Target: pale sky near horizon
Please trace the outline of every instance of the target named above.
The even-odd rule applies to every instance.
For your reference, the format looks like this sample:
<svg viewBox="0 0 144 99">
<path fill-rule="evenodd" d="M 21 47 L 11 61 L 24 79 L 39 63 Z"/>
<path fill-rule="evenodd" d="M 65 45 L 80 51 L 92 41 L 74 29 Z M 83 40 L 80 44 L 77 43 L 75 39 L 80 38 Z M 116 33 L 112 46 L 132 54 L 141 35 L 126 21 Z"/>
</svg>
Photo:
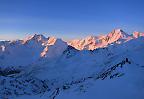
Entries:
<svg viewBox="0 0 144 99">
<path fill-rule="evenodd" d="M 25 36 L 35 34 L 33 33 L 43 34 L 47 36 L 55 36 L 60 38 L 69 39 L 85 37 L 85 36 L 92 35 L 104 34 L 110 32 L 114 29 L 116 28 L 120 28 L 127 32 L 128 33 L 132 33 L 133 31 L 137 31 L 144 32 L 144 12 L 143 14 L 144 8 L 144 0 L 0 0 L 0 40 L 4 39 L 8 40 L 9 39 L 13 39 L 24 38 Z"/>
</svg>

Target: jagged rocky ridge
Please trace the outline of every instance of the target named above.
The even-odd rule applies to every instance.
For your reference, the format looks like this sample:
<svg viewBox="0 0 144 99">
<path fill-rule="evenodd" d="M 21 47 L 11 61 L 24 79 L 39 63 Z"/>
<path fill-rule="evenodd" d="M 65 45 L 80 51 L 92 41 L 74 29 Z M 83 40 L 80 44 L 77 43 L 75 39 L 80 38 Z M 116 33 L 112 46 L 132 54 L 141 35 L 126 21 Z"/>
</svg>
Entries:
<svg viewBox="0 0 144 99">
<path fill-rule="evenodd" d="M 76 49 L 83 50 L 83 49 L 90 50 L 95 50 L 93 49 L 104 47 L 110 45 L 108 44 L 113 44 L 117 43 L 115 44 L 120 44 L 124 42 L 126 42 L 132 39 L 137 38 L 141 36 L 144 36 L 144 33 L 136 32 L 135 32 L 131 35 L 128 34 L 123 31 L 124 30 L 118 29 L 116 29 L 106 35 L 94 36 L 89 36 L 84 39 L 78 40 L 73 40 L 69 42 L 69 46 L 70 45 L 76 48 Z"/>
</svg>

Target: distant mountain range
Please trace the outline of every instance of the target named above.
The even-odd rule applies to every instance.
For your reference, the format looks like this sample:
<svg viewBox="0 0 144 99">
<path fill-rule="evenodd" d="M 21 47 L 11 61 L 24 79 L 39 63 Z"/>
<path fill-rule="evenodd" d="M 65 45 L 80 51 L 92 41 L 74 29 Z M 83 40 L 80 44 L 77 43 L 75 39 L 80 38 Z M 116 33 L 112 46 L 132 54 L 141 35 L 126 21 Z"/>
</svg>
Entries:
<svg viewBox="0 0 144 99">
<path fill-rule="evenodd" d="M 25 65 L 30 64 L 44 57 L 47 58 L 55 58 L 61 55 L 68 47 L 69 46 L 73 47 L 77 50 L 94 50 L 98 48 L 102 48 L 112 45 L 124 43 L 133 39 L 135 39 L 139 37 L 144 36 L 144 33 L 135 32 L 131 35 L 126 34 L 123 30 L 119 29 L 116 29 L 106 35 L 95 36 L 91 36 L 87 37 L 84 39 L 76 40 L 72 40 L 68 42 L 63 41 L 62 39 L 58 39 L 54 37 L 47 37 L 47 38 L 42 35 L 34 34 L 36 35 L 29 36 L 22 40 L 8 41 L 1 41 L 0 44 L 0 61 L 2 66 L 21 65 Z"/>
<path fill-rule="evenodd" d="M 0 99 L 97 99 L 143 99 L 144 95 L 144 60 L 144 33 L 135 32 L 131 35 L 126 33 L 120 29 L 116 29 L 106 35 L 94 36 L 90 36 L 83 39 L 72 40 L 68 42 L 62 40 L 54 37 L 45 37 L 42 35 L 37 35 L 37 34 L 27 37 L 23 40 L 7 41 L 0 41 Z"/>
<path fill-rule="evenodd" d="M 97 48 L 100 48 L 105 47 L 110 44 L 118 44 L 126 42 L 133 39 L 137 38 L 141 36 L 144 36 L 144 33 L 136 32 L 134 32 L 134 33 L 130 35 L 124 32 L 124 31 L 120 29 L 116 29 L 106 35 L 94 36 L 90 36 L 84 39 L 78 40 L 73 40 L 69 42 L 69 46 L 70 45 L 76 48 L 77 49 L 82 50 L 84 49 L 89 50 L 93 50 Z"/>
</svg>

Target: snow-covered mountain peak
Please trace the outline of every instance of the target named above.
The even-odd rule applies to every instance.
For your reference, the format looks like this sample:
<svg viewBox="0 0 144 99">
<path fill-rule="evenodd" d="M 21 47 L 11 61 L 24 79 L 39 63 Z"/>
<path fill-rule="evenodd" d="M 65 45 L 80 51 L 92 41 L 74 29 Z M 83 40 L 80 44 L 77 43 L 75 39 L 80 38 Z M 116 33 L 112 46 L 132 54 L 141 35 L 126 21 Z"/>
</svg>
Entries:
<svg viewBox="0 0 144 99">
<path fill-rule="evenodd" d="M 144 33 L 139 32 L 135 31 L 133 34 L 133 37 L 136 38 L 141 37 L 139 36 L 144 36 Z"/>
<path fill-rule="evenodd" d="M 57 38 L 54 44 L 57 46 L 63 45 L 64 43 L 64 45 L 67 44 L 67 43 L 63 41 L 63 40 L 58 38 L 58 40 Z"/>
<path fill-rule="evenodd" d="M 107 35 L 109 38 L 115 38 L 115 40 L 122 39 L 128 37 L 129 35 L 122 30 L 120 29 L 115 29 Z"/>
<path fill-rule="evenodd" d="M 89 36 L 81 40 L 73 40 L 68 44 L 74 47 L 79 50 L 87 49 L 88 50 L 95 50 L 93 49 L 104 47 L 112 43 L 118 43 L 118 44 L 129 40 L 133 38 L 122 30 L 120 29 L 114 29 L 114 30 L 106 35 L 93 36 Z"/>
<path fill-rule="evenodd" d="M 40 56 L 43 57 L 56 57 L 60 55 L 61 53 L 62 55 L 62 53 L 66 48 L 68 46 L 66 42 L 65 42 L 61 39 L 53 37 L 49 37 L 47 42 L 44 43 L 46 43 L 45 46 L 46 46 L 42 52 L 41 52 Z"/>
<path fill-rule="evenodd" d="M 48 37 L 47 41 L 45 42 L 46 44 L 45 43 L 46 46 L 57 45 L 59 43 L 60 44 L 65 43 L 62 39 L 54 37 Z"/>
<path fill-rule="evenodd" d="M 23 43 L 29 42 L 30 41 L 43 42 L 47 41 L 48 40 L 44 35 L 40 34 L 34 34 L 34 35 L 26 37 L 27 38 L 23 39 Z"/>
<path fill-rule="evenodd" d="M 47 46 L 48 45 L 54 45 L 57 39 L 58 38 L 53 37 L 49 37 L 48 40 Z"/>
<path fill-rule="evenodd" d="M 50 39 L 49 37 L 48 44 L 45 48 L 41 54 L 41 57 L 45 57 L 52 58 L 56 57 L 62 54 L 63 52 L 67 47 L 68 46 L 66 42 L 65 43 L 62 39 L 58 39 L 51 37 Z"/>
<path fill-rule="evenodd" d="M 40 40 L 38 41 L 43 40 L 47 38 L 43 35 L 41 34 L 35 34 L 33 37 L 33 39 Z"/>
<path fill-rule="evenodd" d="M 66 49 L 67 45 L 67 43 L 60 39 L 58 39 L 54 37 L 49 37 L 47 38 L 42 35 L 34 34 L 36 35 L 29 36 L 24 39 L 24 40 L 6 41 L 0 42 L 0 62 L 3 64 L 0 66 L 5 66 L 5 67 L 13 65 L 18 66 L 16 65 L 21 65 L 21 66 L 33 63 L 34 61 L 38 60 L 42 57 L 57 57 L 62 54 L 62 52 Z"/>
</svg>

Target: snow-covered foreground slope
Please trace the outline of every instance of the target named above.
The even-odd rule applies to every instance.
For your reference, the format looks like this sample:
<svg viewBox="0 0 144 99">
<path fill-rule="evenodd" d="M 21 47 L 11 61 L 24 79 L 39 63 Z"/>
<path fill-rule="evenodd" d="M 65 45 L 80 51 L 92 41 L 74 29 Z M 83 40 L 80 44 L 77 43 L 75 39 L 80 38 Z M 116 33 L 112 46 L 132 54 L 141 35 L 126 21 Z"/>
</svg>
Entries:
<svg viewBox="0 0 144 99">
<path fill-rule="evenodd" d="M 106 47 L 99 48 L 94 50 L 78 50 L 59 39 L 51 38 L 46 38 L 41 35 L 35 35 L 25 40 L 13 42 L 1 42 L 4 47 L 1 48 L 0 55 L 4 55 L 4 58 L 1 58 L 0 67 L 0 99 L 62 99 L 115 99 L 144 99 L 144 60 L 144 37 L 139 37 L 139 36 L 125 42 L 118 44 L 111 44 Z M 34 51 L 33 55 L 30 54 Z"/>
</svg>

